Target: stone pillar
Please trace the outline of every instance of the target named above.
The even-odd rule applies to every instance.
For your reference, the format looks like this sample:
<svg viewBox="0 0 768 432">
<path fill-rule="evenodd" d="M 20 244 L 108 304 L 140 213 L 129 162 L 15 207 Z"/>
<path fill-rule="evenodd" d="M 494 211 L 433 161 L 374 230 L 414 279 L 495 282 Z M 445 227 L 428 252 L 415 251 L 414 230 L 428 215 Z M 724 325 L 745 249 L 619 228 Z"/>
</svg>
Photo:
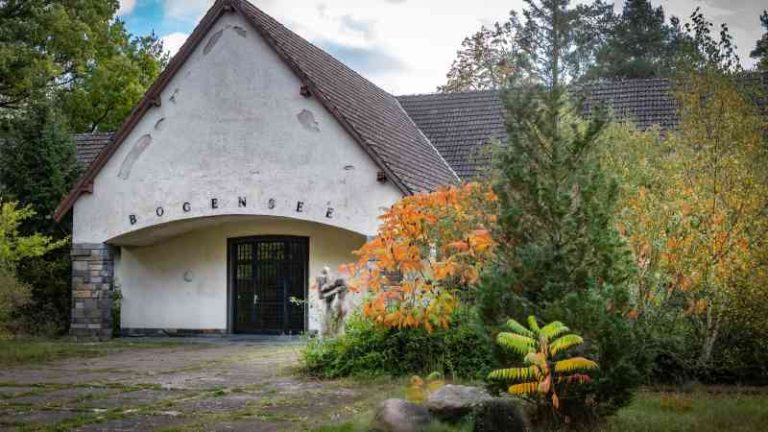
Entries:
<svg viewBox="0 0 768 432">
<path fill-rule="evenodd" d="M 111 247 L 105 244 L 74 244 L 71 251 L 72 267 L 72 310 L 70 332 L 73 336 L 108 338 L 112 337 L 112 315 L 114 271 L 113 252 Z"/>
</svg>

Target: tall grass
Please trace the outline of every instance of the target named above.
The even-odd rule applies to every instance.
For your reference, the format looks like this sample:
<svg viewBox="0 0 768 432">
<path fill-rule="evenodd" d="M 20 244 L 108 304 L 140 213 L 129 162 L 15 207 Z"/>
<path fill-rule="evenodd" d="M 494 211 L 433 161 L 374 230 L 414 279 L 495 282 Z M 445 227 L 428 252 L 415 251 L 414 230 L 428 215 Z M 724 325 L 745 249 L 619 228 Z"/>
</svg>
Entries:
<svg viewBox="0 0 768 432">
<path fill-rule="evenodd" d="M 722 431 L 735 432 L 747 432 L 768 430 L 768 390 L 762 394 L 743 394 L 738 392 L 714 394 L 700 390 L 688 393 L 659 393 L 641 392 L 631 405 L 619 411 L 617 415 L 609 420 L 603 431 L 608 432 L 654 432 L 658 431 L 671 432 L 695 431 L 700 432 L 718 432 Z"/>
</svg>

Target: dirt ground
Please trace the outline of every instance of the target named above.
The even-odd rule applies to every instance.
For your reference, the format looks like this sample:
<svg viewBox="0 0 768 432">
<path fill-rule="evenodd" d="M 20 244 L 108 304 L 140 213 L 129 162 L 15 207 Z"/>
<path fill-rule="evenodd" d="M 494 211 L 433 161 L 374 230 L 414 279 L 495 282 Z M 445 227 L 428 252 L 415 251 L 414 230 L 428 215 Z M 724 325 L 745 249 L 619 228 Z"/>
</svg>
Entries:
<svg viewBox="0 0 768 432">
<path fill-rule="evenodd" d="M 91 431 L 176 430 L 253 431 L 311 430 L 318 426 L 339 422 L 369 408 L 399 388 L 397 384 L 364 385 L 349 381 L 315 381 L 295 373 L 300 346 L 296 343 L 274 342 L 217 341 L 185 343 L 173 347 L 130 349 L 95 358 L 77 358 L 10 368 L 0 371 L 0 430 L 68 430 Z"/>
</svg>

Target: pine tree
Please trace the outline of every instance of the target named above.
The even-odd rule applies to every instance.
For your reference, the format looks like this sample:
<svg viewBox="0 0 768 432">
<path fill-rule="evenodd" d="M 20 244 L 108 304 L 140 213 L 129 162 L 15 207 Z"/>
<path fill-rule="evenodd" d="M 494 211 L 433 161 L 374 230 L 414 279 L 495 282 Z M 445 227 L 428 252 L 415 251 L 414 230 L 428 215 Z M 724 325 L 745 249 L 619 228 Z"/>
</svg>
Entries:
<svg viewBox="0 0 768 432">
<path fill-rule="evenodd" d="M 538 2 L 525 0 L 528 6 L 521 21 L 513 10 L 507 22 L 494 24 L 492 28 L 483 27 L 476 33 L 465 39 L 447 75 L 447 81 L 445 85 L 438 87 L 438 91 L 447 92 L 499 89 L 506 86 L 510 78 L 522 79 L 536 81 L 542 79 L 537 68 L 532 67 L 531 61 L 540 58 L 540 48 L 536 42 L 540 28 L 536 22 L 541 18 Z M 557 59 L 572 72 L 562 77 L 568 80 L 588 67 L 594 60 L 596 48 L 602 45 L 604 36 L 611 24 L 612 17 L 611 6 L 600 0 L 596 0 L 591 3 L 577 6 L 558 17 L 562 50 L 562 57 Z"/>
<path fill-rule="evenodd" d="M 521 35 L 521 43 L 529 61 L 529 73 L 534 80 L 551 87 L 557 87 L 580 76 L 593 59 L 595 48 L 601 44 L 601 40 L 611 19 L 610 6 L 599 0 L 589 5 L 581 5 L 570 9 L 570 0 L 526 0 L 527 7 L 523 13 L 525 22 Z"/>
<path fill-rule="evenodd" d="M 761 25 L 765 31 L 760 39 L 756 42 L 756 46 L 750 53 L 750 57 L 758 60 L 757 69 L 761 71 L 768 71 L 768 10 L 764 10 L 760 18 Z"/>
<path fill-rule="evenodd" d="M 482 316 L 492 325 L 508 317 L 519 319 L 534 313 L 548 321 L 565 320 L 592 342 L 589 355 L 601 365 L 600 375 L 593 383 L 563 399 L 562 415 L 573 419 L 591 419 L 614 410 L 628 402 L 640 376 L 629 360 L 632 355 L 627 346 L 632 344 L 633 333 L 624 314 L 627 310 L 627 282 L 633 270 L 631 257 L 615 226 L 618 185 L 601 168 L 596 150 L 607 122 L 605 110 L 597 110 L 588 121 L 579 119 L 577 105 L 569 100 L 565 77 L 578 78 L 578 65 L 566 60 L 574 54 L 569 38 L 572 32 L 568 18 L 572 13 L 567 0 L 544 0 L 530 3 L 530 46 L 535 54 L 534 72 L 543 84 L 516 86 L 506 93 L 508 144 L 499 154 L 497 178 L 494 186 L 501 208 L 496 236 L 499 241 L 497 266 L 484 277 L 478 301 Z M 588 398 L 594 399 L 594 407 L 585 402 Z"/>
<path fill-rule="evenodd" d="M 69 228 L 54 223 L 50 218 L 59 201 L 69 190 L 79 173 L 79 169 L 75 155 L 75 147 L 70 130 L 63 115 L 48 100 L 39 100 L 30 104 L 22 115 L 9 118 L 4 121 L 0 130 L 2 145 L 0 149 L 0 182 L 4 197 L 18 200 L 22 206 L 31 205 L 36 213 L 34 217 L 28 219 L 23 227 L 26 233 L 38 232 L 60 238 L 69 235 Z"/>
<path fill-rule="evenodd" d="M 605 44 L 599 49 L 595 66 L 591 69 L 589 74 L 590 78 L 642 78 L 662 76 L 668 76 L 671 71 L 671 64 L 674 53 L 671 49 L 674 28 L 666 24 L 664 12 L 661 6 L 654 8 L 648 0 L 627 0 L 624 4 L 623 11 L 610 33 Z"/>
</svg>

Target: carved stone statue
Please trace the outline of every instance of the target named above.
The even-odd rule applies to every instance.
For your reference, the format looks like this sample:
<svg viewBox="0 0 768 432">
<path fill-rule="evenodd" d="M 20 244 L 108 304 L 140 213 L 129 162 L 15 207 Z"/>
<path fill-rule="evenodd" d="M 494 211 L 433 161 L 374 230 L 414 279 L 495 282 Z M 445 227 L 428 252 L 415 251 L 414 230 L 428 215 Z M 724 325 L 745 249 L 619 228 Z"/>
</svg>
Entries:
<svg viewBox="0 0 768 432">
<path fill-rule="evenodd" d="M 335 336 L 342 333 L 344 320 L 347 310 L 345 303 L 346 295 L 348 291 L 348 286 L 347 281 L 343 278 L 333 278 L 329 267 L 324 267 L 320 275 L 316 279 L 319 299 L 325 304 L 324 313 L 321 332 L 322 336 L 327 337 Z"/>
</svg>

